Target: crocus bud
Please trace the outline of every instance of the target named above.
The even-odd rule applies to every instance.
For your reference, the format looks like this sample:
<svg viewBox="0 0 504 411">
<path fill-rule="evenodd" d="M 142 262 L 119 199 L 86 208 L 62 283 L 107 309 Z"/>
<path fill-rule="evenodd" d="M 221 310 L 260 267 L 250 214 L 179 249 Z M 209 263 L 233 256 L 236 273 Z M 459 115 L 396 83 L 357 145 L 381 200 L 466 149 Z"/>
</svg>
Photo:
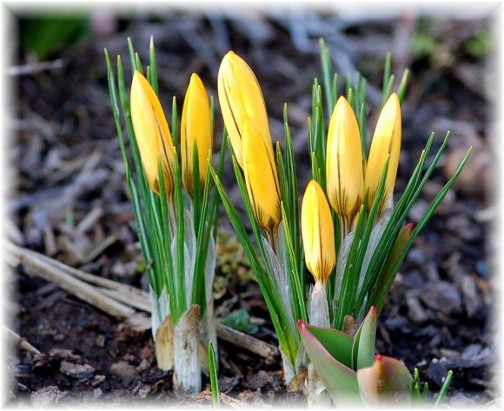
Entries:
<svg viewBox="0 0 504 411">
<path fill-rule="evenodd" d="M 369 205 L 373 202 L 387 159 L 390 158 L 388 166 L 383 199 L 380 209 L 386 204 L 391 197 L 394 189 L 401 147 L 401 110 L 399 100 L 397 94 L 393 93 L 389 98 L 380 113 L 371 144 L 365 175 L 365 184 L 366 190 L 369 189 Z"/>
<path fill-rule="evenodd" d="M 195 145 L 198 153 L 199 169 L 199 175 L 201 186 L 205 183 L 207 168 L 207 162 L 212 149 L 213 139 L 209 100 L 203 84 L 201 80 L 197 74 L 193 73 L 190 80 L 185 97 L 182 113 L 181 126 L 181 142 L 182 180 L 187 190 L 191 193 L 193 192 L 193 169 L 194 149 Z"/>
<path fill-rule="evenodd" d="M 308 185 L 303 196 L 301 214 L 301 226 L 306 265 L 314 277 L 316 282 L 321 281 L 324 285 L 336 264 L 336 259 L 334 233 L 334 229 L 330 209 L 324 193 L 320 186 L 315 180 L 311 180 Z"/>
<path fill-rule="evenodd" d="M 347 100 L 342 96 L 338 100 L 332 114 L 329 126 L 326 162 L 326 175 L 328 199 L 332 207 L 338 215 L 343 224 L 344 232 L 349 230 L 353 219 L 358 212 L 364 198 L 364 179 L 362 147 L 358 123 L 353 110 Z"/>
<path fill-rule="evenodd" d="M 280 192 L 276 165 L 274 160 L 272 142 L 262 134 L 266 131 L 258 127 L 258 125 L 252 122 L 245 122 L 242 137 L 242 142 L 243 168 L 246 186 L 256 220 L 268 233 L 274 233 L 281 220 L 281 213 Z"/>
<path fill-rule="evenodd" d="M 218 74 L 218 95 L 225 126 L 238 163 L 242 168 L 242 148 L 243 128 L 245 122 L 253 122 L 260 131 L 264 139 L 271 142 L 266 108 L 263 96 L 258 82 L 253 72 L 246 62 L 232 51 L 229 51 L 224 57 L 221 63 Z"/>
<path fill-rule="evenodd" d="M 173 157 L 175 152 L 169 127 L 160 102 L 155 92 L 147 80 L 139 71 L 135 71 L 132 82 L 130 98 L 130 106 L 132 122 L 144 172 L 147 181 L 151 189 L 159 194 L 159 173 L 158 165 L 160 160 L 164 179 L 164 186 L 167 197 L 171 195 L 173 188 Z"/>
</svg>

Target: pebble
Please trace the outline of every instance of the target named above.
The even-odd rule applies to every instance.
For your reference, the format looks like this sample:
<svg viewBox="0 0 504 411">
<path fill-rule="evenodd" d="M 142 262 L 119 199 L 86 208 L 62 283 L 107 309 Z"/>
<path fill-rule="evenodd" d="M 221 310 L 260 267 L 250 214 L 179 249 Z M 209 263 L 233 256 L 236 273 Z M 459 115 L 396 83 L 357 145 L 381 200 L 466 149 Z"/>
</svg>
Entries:
<svg viewBox="0 0 504 411">
<path fill-rule="evenodd" d="M 476 404 L 474 400 L 463 394 L 463 393 L 459 392 L 449 399 L 449 403 L 451 407 L 457 408 L 465 408 L 469 406 L 473 406 Z"/>
<path fill-rule="evenodd" d="M 42 388 L 39 390 L 34 392 L 30 395 L 30 399 L 32 404 L 34 408 L 47 407 L 58 403 L 67 393 L 60 391 L 58 387 L 54 385 L 50 385 Z"/>
<path fill-rule="evenodd" d="M 248 385 L 250 389 L 255 390 L 262 388 L 269 382 L 270 378 L 269 373 L 263 370 L 261 370 L 256 374 L 248 381 Z"/>
<path fill-rule="evenodd" d="M 147 397 L 147 396 L 151 391 L 151 387 L 148 385 L 143 385 L 138 391 L 138 396 L 143 399 Z"/>
<path fill-rule="evenodd" d="M 421 323 L 426 321 L 429 317 L 425 310 L 423 308 L 419 301 L 416 297 L 408 296 L 406 298 L 406 303 L 408 307 L 408 316 L 416 323 Z"/>
<path fill-rule="evenodd" d="M 445 281 L 433 281 L 427 283 L 423 288 L 420 297 L 423 303 L 430 308 L 441 313 L 448 315 L 461 312 L 462 306 L 461 296 L 456 288 L 452 284 Z"/>
<path fill-rule="evenodd" d="M 468 275 L 465 275 L 460 278 L 459 282 L 459 286 L 461 290 L 463 299 L 464 306 L 467 313 L 468 318 L 473 318 L 476 316 L 481 300 L 477 292 L 477 287 L 472 277 Z"/>
<path fill-rule="evenodd" d="M 61 362 L 60 371 L 64 374 L 71 377 L 81 379 L 86 378 L 90 378 L 93 376 L 95 369 L 91 365 L 87 364 L 76 364 L 65 360 Z"/>
<path fill-rule="evenodd" d="M 111 365 L 110 371 L 111 373 L 116 375 L 122 378 L 129 378 L 131 379 L 137 376 L 137 368 L 127 362 L 123 361 L 120 361 Z"/>
<path fill-rule="evenodd" d="M 421 219 L 426 213 L 429 206 L 429 205 L 425 200 L 419 199 L 418 199 L 411 208 L 408 215 L 409 219 L 415 223 L 418 223 Z"/>
</svg>

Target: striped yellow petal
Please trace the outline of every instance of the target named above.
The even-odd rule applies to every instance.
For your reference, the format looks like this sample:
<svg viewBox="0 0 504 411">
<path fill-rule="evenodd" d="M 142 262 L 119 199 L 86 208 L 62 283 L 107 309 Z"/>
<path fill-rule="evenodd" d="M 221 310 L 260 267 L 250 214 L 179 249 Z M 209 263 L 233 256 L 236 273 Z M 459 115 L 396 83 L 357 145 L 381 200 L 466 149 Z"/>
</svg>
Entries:
<svg viewBox="0 0 504 411">
<path fill-rule="evenodd" d="M 364 177 L 362 148 L 358 123 L 352 108 L 343 95 L 338 100 L 331 116 L 328 133 L 326 164 L 327 193 L 330 204 L 343 222 L 345 227 L 349 227 L 359 208 L 364 198 Z"/>
<path fill-rule="evenodd" d="M 197 74 L 193 73 L 190 79 L 189 85 L 186 92 L 182 113 L 181 126 L 181 146 L 182 168 L 182 179 L 185 187 L 191 194 L 193 191 L 193 154 L 195 144 L 198 151 L 199 170 L 200 182 L 203 186 L 206 178 L 207 166 L 207 161 L 213 145 L 213 138 L 209 100 L 204 86 L 201 80 Z"/>
<path fill-rule="evenodd" d="M 242 166 L 242 149 L 243 127 L 246 118 L 255 123 L 261 134 L 267 141 L 271 141 L 266 108 L 262 92 L 255 75 L 247 63 L 232 51 L 229 51 L 224 57 L 221 63 L 218 74 L 218 95 L 225 126 L 237 160 L 240 166 Z"/>
<path fill-rule="evenodd" d="M 336 264 L 336 255 L 333 223 L 329 206 L 324 193 L 320 186 L 315 180 L 311 180 L 308 185 L 303 196 L 301 212 L 301 227 L 306 266 L 312 274 L 317 282 L 320 281 L 325 284 L 332 271 Z"/>
<path fill-rule="evenodd" d="M 159 183 L 158 162 L 161 161 L 163 171 L 165 190 L 167 195 L 171 195 L 173 188 L 173 164 L 174 148 L 169 127 L 160 102 L 155 92 L 147 80 L 139 71 L 135 71 L 132 83 L 130 97 L 130 106 L 132 121 L 136 139 L 140 154 L 143 169 L 148 183 L 152 190 L 159 194 Z"/>
<path fill-rule="evenodd" d="M 270 233 L 274 233 L 281 220 L 280 192 L 276 165 L 273 159 L 273 148 L 271 142 L 268 143 L 266 138 L 260 134 L 265 130 L 260 130 L 254 122 L 246 121 L 243 128 L 242 142 L 243 166 L 245 181 L 248 193 L 253 209 L 256 220 L 262 227 Z"/>
<path fill-rule="evenodd" d="M 401 145 L 401 110 L 399 100 L 397 94 L 393 93 L 389 98 L 380 113 L 372 141 L 365 173 L 365 184 L 366 190 L 369 189 L 369 204 L 372 204 L 388 157 L 390 157 L 386 179 L 384 196 L 381 208 L 386 204 L 391 197 L 394 189 L 399 160 Z"/>
</svg>

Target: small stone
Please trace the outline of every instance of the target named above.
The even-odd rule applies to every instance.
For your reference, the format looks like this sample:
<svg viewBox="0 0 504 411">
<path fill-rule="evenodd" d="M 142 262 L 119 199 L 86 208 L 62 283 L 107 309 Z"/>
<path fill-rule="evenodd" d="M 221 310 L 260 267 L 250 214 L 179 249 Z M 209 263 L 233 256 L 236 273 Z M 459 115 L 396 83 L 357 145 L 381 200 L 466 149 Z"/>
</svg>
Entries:
<svg viewBox="0 0 504 411">
<path fill-rule="evenodd" d="M 409 261 L 420 265 L 424 263 L 427 259 L 427 258 L 424 252 L 418 248 L 411 248 L 407 255 L 407 260 Z"/>
<path fill-rule="evenodd" d="M 454 184 L 453 188 L 458 192 L 466 196 L 471 197 L 482 198 L 492 190 L 495 176 L 492 167 L 495 162 L 495 156 L 485 144 L 483 139 L 480 136 L 472 135 L 462 137 L 466 140 L 465 146 L 450 148 L 446 154 L 444 170 L 445 178 L 449 179 L 455 171 L 469 146 L 473 147 L 470 159 L 466 164 L 463 170 Z"/>
<path fill-rule="evenodd" d="M 147 396 L 150 392 L 151 391 L 151 387 L 148 385 L 143 385 L 138 391 L 138 396 L 143 399 L 147 397 Z"/>
<path fill-rule="evenodd" d="M 105 345 L 105 336 L 101 334 L 96 337 L 96 345 L 99 347 L 103 348 Z"/>
<path fill-rule="evenodd" d="M 473 278 L 469 275 L 461 276 L 459 285 L 461 289 L 463 300 L 464 306 L 466 310 L 468 318 L 474 318 L 478 310 L 481 300 L 477 292 L 477 287 Z"/>
<path fill-rule="evenodd" d="M 123 361 L 120 361 L 111 365 L 110 371 L 111 373 L 116 375 L 124 379 L 127 378 L 132 379 L 132 378 L 136 377 L 137 373 L 136 367 L 135 367 L 127 362 Z"/>
<path fill-rule="evenodd" d="M 153 360 L 143 359 L 140 364 L 136 367 L 137 372 L 142 372 L 146 370 L 151 366 Z"/>
<path fill-rule="evenodd" d="M 96 399 L 100 398 L 103 394 L 103 392 L 101 388 L 95 388 L 93 391 L 93 395 L 95 399 Z"/>
<path fill-rule="evenodd" d="M 474 400 L 459 392 L 449 399 L 450 406 L 458 409 L 463 408 L 465 408 L 476 405 L 475 401 Z"/>
<path fill-rule="evenodd" d="M 91 378 L 93 375 L 95 370 L 91 365 L 87 364 L 76 364 L 65 360 L 61 362 L 60 371 L 64 374 L 71 377 L 80 379 L 87 378 Z"/>
<path fill-rule="evenodd" d="M 447 374 L 449 368 L 449 364 L 447 364 L 446 358 L 442 357 L 440 361 L 435 357 L 430 363 L 427 370 L 427 377 L 431 379 L 438 387 L 442 386 Z"/>
<path fill-rule="evenodd" d="M 263 370 L 261 370 L 256 374 L 248 381 L 248 385 L 250 389 L 255 390 L 262 388 L 270 381 L 270 377 L 268 373 Z"/>
<path fill-rule="evenodd" d="M 426 213 L 429 206 L 429 204 L 425 201 L 421 199 L 418 199 L 417 201 L 411 208 L 408 215 L 409 219 L 415 223 L 418 223 L 421 219 Z"/>
<path fill-rule="evenodd" d="M 467 216 L 463 215 L 455 215 L 447 219 L 446 225 L 447 229 L 455 234 L 460 238 L 467 241 L 474 241 L 478 240 L 481 236 L 481 227 L 472 223 Z"/>
<path fill-rule="evenodd" d="M 97 374 L 99 375 L 95 375 L 95 376 L 91 382 L 91 386 L 94 387 L 95 387 L 102 383 L 106 378 L 106 376 L 105 375 Z"/>
<path fill-rule="evenodd" d="M 408 296 L 406 298 L 406 303 L 408 307 L 408 314 L 412 321 L 416 323 L 421 323 L 425 322 L 428 318 L 428 316 L 426 312 L 416 297 Z"/>
<path fill-rule="evenodd" d="M 438 311 L 444 314 L 449 315 L 456 313 L 461 313 L 462 305 L 461 297 L 457 289 L 451 284 L 445 281 L 431 281 L 424 286 L 420 295 L 420 297 L 423 303 L 434 311 Z"/>
<path fill-rule="evenodd" d="M 57 386 L 52 385 L 44 387 L 39 390 L 34 392 L 30 395 L 30 399 L 34 408 L 47 407 L 58 403 L 60 399 L 62 399 L 67 393 L 60 391 Z"/>
</svg>

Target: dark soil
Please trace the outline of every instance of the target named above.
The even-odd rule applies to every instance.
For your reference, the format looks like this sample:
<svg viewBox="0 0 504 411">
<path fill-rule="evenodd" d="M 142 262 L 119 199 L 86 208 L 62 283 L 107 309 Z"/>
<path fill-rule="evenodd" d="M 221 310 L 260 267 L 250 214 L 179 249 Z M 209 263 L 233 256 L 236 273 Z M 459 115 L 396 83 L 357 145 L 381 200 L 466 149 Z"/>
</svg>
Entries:
<svg viewBox="0 0 504 411">
<path fill-rule="evenodd" d="M 447 129 L 453 133 L 446 156 L 409 218 L 414 224 L 444 182 L 463 150 L 472 145 L 475 149 L 459 184 L 453 188 L 411 250 L 396 279 L 379 321 L 378 352 L 402 359 L 411 371 L 416 367 L 433 392 L 437 392 L 448 369 L 455 371 L 447 402 L 452 406 L 494 403 L 499 396 L 491 365 L 496 363 L 495 327 L 490 320 L 496 296 L 491 255 L 496 249 L 489 231 L 497 210 L 492 200 L 491 112 L 483 84 L 497 83 L 492 67 L 491 21 L 483 17 L 465 21 L 407 15 L 385 20 L 319 14 L 306 10 L 297 14 L 250 16 L 244 19 L 237 15 L 146 12 L 126 20 L 113 15 L 81 41 L 58 49 L 47 59 L 61 61 L 52 67 L 12 76 L 18 96 L 8 156 L 11 165 L 7 180 L 11 193 L 6 204 L 11 217 L 6 232 L 10 240 L 92 273 L 145 289 L 147 280 L 137 270 L 140 258 L 117 137 L 109 102 L 103 49 L 127 59 L 126 38 L 130 37 L 145 59 L 151 34 L 155 38 L 162 100 L 167 108 L 173 94 L 180 103 L 191 72 L 199 72 L 211 94 L 216 97 L 216 74 L 221 57 L 231 48 L 248 61 L 260 81 L 272 121 L 273 138 L 282 140 L 282 111 L 285 100 L 289 103 L 290 123 L 298 153 L 298 166 L 304 188 L 309 171 L 306 140 L 306 120 L 310 111 L 312 77 L 320 76 L 318 38 L 324 36 L 333 53 L 335 69 L 344 74 L 358 70 L 369 80 L 370 112 L 369 129 L 373 128 L 385 52 L 392 51 L 394 58 L 393 72 L 399 77 L 405 67 L 411 68 L 411 85 L 403 109 L 403 145 L 396 192 L 402 191 L 431 130 L 436 132 L 438 147 Z M 17 345 L 8 353 L 4 371 L 7 375 L 6 403 L 12 406 L 93 403 L 145 404 L 148 399 L 160 404 L 180 402 L 172 392 L 171 374 L 157 369 L 150 330 L 138 331 L 40 278 L 28 276 L 19 266 L 7 280 L 6 306 L 11 328 L 41 353 L 35 354 Z M 232 398 L 251 405 L 305 403 L 302 393 L 287 393 L 282 383 L 280 359 L 269 361 L 220 341 L 220 390 Z M 235 250 L 231 259 L 220 258 L 215 288 L 216 311 L 221 318 L 238 308 L 246 309 L 259 329 L 255 337 L 275 344 L 273 329 L 257 285 L 252 281 L 244 256 Z M 75 251 L 105 244 L 103 251 L 89 259 Z M 203 377 L 206 390 L 190 404 L 210 405 L 207 377 Z M 33 64 L 33 56 L 21 49 L 14 65 Z M 234 237 L 224 239 L 220 249 L 229 257 Z M 227 183 L 237 205 L 239 197 L 231 177 Z M 87 217 L 92 221 L 80 231 L 79 224 Z M 224 214 L 221 226 L 232 233 Z M 217 111 L 217 131 L 223 127 Z"/>
</svg>

